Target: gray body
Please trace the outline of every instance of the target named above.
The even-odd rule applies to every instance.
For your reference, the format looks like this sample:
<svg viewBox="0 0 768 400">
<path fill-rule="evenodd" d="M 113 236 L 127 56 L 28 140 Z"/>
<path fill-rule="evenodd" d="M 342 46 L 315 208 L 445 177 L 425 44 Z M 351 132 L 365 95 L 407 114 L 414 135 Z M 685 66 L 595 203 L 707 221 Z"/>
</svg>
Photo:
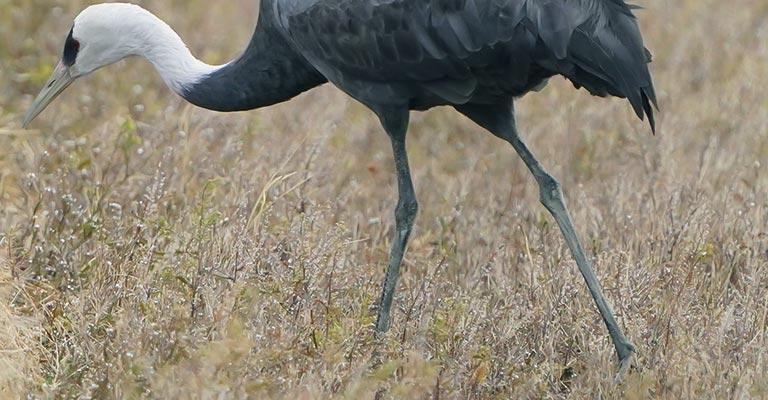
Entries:
<svg viewBox="0 0 768 400">
<path fill-rule="evenodd" d="M 371 108 L 395 106 L 415 110 L 424 110 L 438 105 L 497 104 L 539 88 L 553 75 L 562 75 L 595 95 L 628 98 L 638 116 L 653 118 L 651 103 L 655 96 L 647 65 L 651 54 L 645 49 L 630 7 L 619 0 L 263 0 L 258 25 L 250 44 L 241 57 L 213 76 L 190 89 L 185 97 L 204 107 L 224 111 L 247 110 L 279 102 L 328 81 Z"/>
<path fill-rule="evenodd" d="M 250 44 L 240 57 L 184 92 L 185 99 L 202 107 L 223 111 L 248 110 L 284 101 L 306 90 L 329 81 L 374 111 L 391 139 L 400 197 L 395 211 L 396 226 L 375 328 L 378 338 L 386 331 L 401 261 L 418 208 L 409 169 L 405 143 L 410 110 L 422 110 L 447 104 L 514 147 L 539 184 L 541 202 L 555 218 L 612 338 L 620 365 L 619 380 L 631 364 L 635 349 L 622 334 L 582 248 L 565 205 L 559 184 L 543 167 L 521 139 L 514 124 L 513 98 L 542 87 L 548 78 L 559 74 L 595 95 L 627 98 L 639 118 L 647 117 L 654 130 L 653 107 L 656 101 L 648 66 L 651 56 L 644 46 L 631 7 L 621 0 L 262 0 L 258 25 Z"/>
</svg>

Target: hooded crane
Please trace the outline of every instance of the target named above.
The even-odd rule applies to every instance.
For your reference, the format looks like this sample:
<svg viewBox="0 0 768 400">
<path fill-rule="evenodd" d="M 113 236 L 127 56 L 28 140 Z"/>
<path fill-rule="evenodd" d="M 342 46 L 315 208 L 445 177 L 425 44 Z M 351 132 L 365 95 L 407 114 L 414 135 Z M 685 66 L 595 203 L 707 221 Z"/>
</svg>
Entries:
<svg viewBox="0 0 768 400">
<path fill-rule="evenodd" d="M 395 212 L 396 225 L 378 309 L 375 336 L 379 339 L 386 330 L 402 258 L 418 208 L 405 149 L 410 110 L 423 110 L 447 104 L 513 147 L 536 179 L 540 189 L 540 201 L 554 217 L 606 325 L 619 359 L 619 380 L 634 359 L 635 347 L 624 337 L 585 254 L 563 200 L 560 183 L 547 172 L 519 135 L 514 118 L 514 98 L 542 88 L 551 76 L 560 75 L 597 96 L 626 98 L 639 118 L 647 117 L 654 131 L 653 106 L 657 106 L 648 66 L 651 56 L 644 46 L 631 6 L 620 0 L 261 0 L 257 26 L 249 45 L 239 57 L 223 65 L 211 66 L 195 58 L 172 28 L 149 12 L 136 5 L 113 3 L 89 6 L 77 16 L 64 44 L 63 56 L 23 121 L 25 127 L 75 79 L 129 56 L 142 56 L 152 63 L 168 86 L 184 99 L 203 108 L 220 111 L 244 111 L 279 103 L 328 81 L 372 110 L 378 117 L 392 144 L 399 196 Z"/>
</svg>

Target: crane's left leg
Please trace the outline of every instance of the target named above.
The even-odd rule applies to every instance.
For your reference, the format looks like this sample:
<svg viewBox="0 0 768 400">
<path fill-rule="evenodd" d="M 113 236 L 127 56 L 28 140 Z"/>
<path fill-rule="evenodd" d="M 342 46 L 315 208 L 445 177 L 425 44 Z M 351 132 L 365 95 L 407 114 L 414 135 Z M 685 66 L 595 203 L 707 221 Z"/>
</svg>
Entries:
<svg viewBox="0 0 768 400">
<path fill-rule="evenodd" d="M 390 312 L 402 260 L 407 242 L 411 232 L 418 209 L 418 205 L 411 177 L 406 150 L 406 134 L 409 121 L 409 112 L 407 108 L 388 108 L 375 110 L 383 126 L 390 138 L 394 156 L 399 197 L 395 212 L 396 227 L 393 239 L 378 310 L 376 325 L 376 337 L 380 338 L 387 329 L 388 325 Z"/>
<path fill-rule="evenodd" d="M 515 126 L 513 106 L 511 101 L 497 106 L 477 105 L 467 105 L 457 106 L 456 109 L 500 138 L 505 140 L 511 144 L 522 159 L 535 178 L 540 188 L 540 201 L 555 219 L 573 256 L 611 336 L 619 361 L 619 371 L 615 378 L 619 383 L 633 362 L 636 347 L 626 339 L 616 321 L 612 309 L 604 296 L 600 285 L 579 241 L 568 211 L 564 203 L 561 187 L 557 180 L 546 171 L 535 156 L 521 139 Z"/>
</svg>

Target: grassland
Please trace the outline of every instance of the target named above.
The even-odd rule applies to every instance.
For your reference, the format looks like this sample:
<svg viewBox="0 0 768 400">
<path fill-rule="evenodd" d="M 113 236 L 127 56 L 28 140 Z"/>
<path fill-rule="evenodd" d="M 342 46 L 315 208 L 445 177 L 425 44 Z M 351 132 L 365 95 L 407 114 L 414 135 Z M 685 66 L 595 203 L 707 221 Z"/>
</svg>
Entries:
<svg viewBox="0 0 768 400">
<path fill-rule="evenodd" d="M 385 398 L 484 399 L 563 398 L 768 399 L 768 2 L 699 0 L 645 1 L 638 14 L 647 44 L 656 57 L 652 67 L 662 106 L 658 135 L 634 118 L 626 101 L 594 98 L 558 78 L 544 91 L 518 101 L 518 122 L 533 149 L 563 184 L 574 220 L 622 326 L 638 347 L 640 368 L 620 387 L 612 385 L 615 362 L 611 342 L 555 225 L 538 201 L 536 184 L 511 149 L 447 108 L 414 115 L 408 143 L 421 209 L 406 257 L 381 368 L 367 369 L 373 345 L 369 332 L 392 231 L 396 188 L 388 142 L 371 113 L 328 85 L 283 104 L 249 113 L 217 114 L 189 106 L 168 91 L 146 62 L 131 59 L 77 82 L 27 131 L 19 130 L 21 116 L 55 63 L 73 16 L 89 2 L 70 0 L 0 0 L 0 291 L 0 398 L 213 398 L 360 399 L 386 388 Z M 141 1 L 177 29 L 196 54 L 210 62 L 223 62 L 247 43 L 257 14 L 253 1 Z"/>
</svg>

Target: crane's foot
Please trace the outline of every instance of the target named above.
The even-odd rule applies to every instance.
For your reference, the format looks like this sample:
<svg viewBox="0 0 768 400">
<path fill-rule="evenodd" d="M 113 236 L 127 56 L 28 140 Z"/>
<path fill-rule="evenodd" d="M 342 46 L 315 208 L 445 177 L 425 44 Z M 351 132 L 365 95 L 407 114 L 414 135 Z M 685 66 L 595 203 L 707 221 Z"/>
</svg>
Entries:
<svg viewBox="0 0 768 400">
<path fill-rule="evenodd" d="M 619 368 L 614 380 L 615 385 L 621 384 L 631 368 L 633 367 L 637 367 L 636 352 L 635 346 L 628 342 L 620 343 L 620 351 L 617 345 L 617 351 L 619 355 Z"/>
</svg>

